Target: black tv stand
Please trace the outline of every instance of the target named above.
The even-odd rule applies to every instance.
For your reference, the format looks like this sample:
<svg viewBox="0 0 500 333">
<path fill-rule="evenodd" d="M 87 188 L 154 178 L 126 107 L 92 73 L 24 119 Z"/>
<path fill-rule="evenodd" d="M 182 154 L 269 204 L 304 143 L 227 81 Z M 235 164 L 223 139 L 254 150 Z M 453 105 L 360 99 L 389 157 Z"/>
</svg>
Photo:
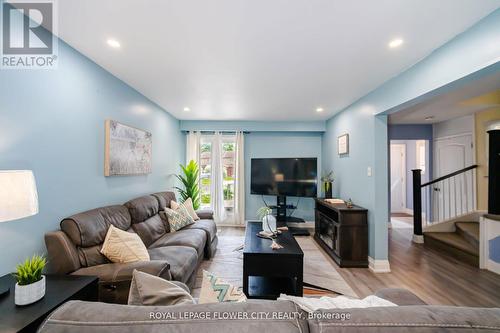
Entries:
<svg viewBox="0 0 500 333">
<path fill-rule="evenodd" d="M 268 206 L 271 208 L 276 210 L 276 218 L 278 227 L 287 226 L 292 235 L 297 236 L 309 236 L 310 234 L 308 230 L 301 228 L 294 227 L 290 227 L 286 224 L 291 223 L 305 223 L 304 219 L 291 216 L 287 216 L 287 209 L 295 209 L 298 207 L 291 205 L 287 205 L 286 200 L 286 196 L 277 196 L 276 206 Z"/>
</svg>

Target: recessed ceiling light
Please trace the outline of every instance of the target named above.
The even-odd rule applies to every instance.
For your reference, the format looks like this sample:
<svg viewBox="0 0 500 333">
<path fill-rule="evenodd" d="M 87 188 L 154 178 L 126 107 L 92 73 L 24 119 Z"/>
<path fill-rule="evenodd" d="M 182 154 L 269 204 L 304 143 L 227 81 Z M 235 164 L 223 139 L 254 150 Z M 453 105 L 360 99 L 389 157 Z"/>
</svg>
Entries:
<svg viewBox="0 0 500 333">
<path fill-rule="evenodd" d="M 107 42 L 108 45 L 113 48 L 120 48 L 121 46 L 119 42 L 117 40 L 113 39 L 108 39 Z"/>
<path fill-rule="evenodd" d="M 185 107 L 184 106 L 183 111 L 188 112 L 190 111 L 190 108 L 189 107 Z"/>
<path fill-rule="evenodd" d="M 391 40 L 388 45 L 391 48 L 397 48 L 401 46 L 404 42 L 404 40 L 400 38 L 396 38 L 398 39 Z"/>
<path fill-rule="evenodd" d="M 317 107 L 319 108 L 316 108 L 316 112 L 318 112 L 319 113 L 324 111 L 325 110 L 321 107 Z"/>
<path fill-rule="evenodd" d="M 424 118 L 426 121 L 429 121 L 434 119 L 434 116 L 428 116 Z"/>
</svg>

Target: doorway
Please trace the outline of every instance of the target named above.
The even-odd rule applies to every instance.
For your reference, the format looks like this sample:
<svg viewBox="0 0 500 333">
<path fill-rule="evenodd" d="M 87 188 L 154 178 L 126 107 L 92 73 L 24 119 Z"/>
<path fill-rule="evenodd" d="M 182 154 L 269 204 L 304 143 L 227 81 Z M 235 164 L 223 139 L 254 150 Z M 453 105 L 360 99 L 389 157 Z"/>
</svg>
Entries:
<svg viewBox="0 0 500 333">
<path fill-rule="evenodd" d="M 391 211 L 390 209 L 391 214 L 398 213 L 406 213 L 406 144 L 394 143 L 390 143 L 390 177 Z"/>
</svg>

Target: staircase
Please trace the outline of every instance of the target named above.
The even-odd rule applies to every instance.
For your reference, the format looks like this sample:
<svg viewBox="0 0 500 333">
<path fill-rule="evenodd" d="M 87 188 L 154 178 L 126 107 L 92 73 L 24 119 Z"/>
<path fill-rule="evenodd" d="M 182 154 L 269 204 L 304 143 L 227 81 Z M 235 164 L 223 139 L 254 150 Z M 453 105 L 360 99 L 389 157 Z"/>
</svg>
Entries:
<svg viewBox="0 0 500 333">
<path fill-rule="evenodd" d="M 479 267 L 479 222 L 455 222 L 455 232 L 423 232 L 425 246 L 447 253 L 458 259 L 476 267 Z"/>
</svg>

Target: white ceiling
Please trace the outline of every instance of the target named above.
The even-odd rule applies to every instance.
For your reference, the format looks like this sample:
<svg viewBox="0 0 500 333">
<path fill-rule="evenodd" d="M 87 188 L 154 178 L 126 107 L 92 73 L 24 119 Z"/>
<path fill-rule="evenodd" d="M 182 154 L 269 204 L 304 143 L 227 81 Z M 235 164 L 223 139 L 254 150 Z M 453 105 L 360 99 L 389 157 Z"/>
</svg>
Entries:
<svg viewBox="0 0 500 333">
<path fill-rule="evenodd" d="M 434 97 L 426 101 L 393 114 L 389 115 L 389 124 L 431 124 L 473 114 L 479 111 L 496 107 L 500 107 L 500 104 L 491 104 L 491 102 L 483 103 L 467 103 L 468 100 L 496 91 L 500 91 L 500 71 L 471 82 L 450 92 Z M 432 116 L 432 119 L 425 119 Z"/>
<path fill-rule="evenodd" d="M 425 57 L 433 50 L 463 31 L 500 6 L 500 0 L 387 0 L 367 1 L 329 0 L 218 0 L 204 1 L 182 0 L 159 1 L 149 0 L 59 0 L 59 36 L 70 45 L 180 119 L 221 120 L 320 120 L 325 119 Z M 387 43 L 398 36 L 406 41 L 400 49 L 388 49 Z M 105 43 L 111 37 L 121 42 L 121 49 L 112 49 Z M 321 106 L 326 110 L 316 114 L 315 109 Z M 182 111 L 187 105 L 191 112 Z"/>
</svg>

